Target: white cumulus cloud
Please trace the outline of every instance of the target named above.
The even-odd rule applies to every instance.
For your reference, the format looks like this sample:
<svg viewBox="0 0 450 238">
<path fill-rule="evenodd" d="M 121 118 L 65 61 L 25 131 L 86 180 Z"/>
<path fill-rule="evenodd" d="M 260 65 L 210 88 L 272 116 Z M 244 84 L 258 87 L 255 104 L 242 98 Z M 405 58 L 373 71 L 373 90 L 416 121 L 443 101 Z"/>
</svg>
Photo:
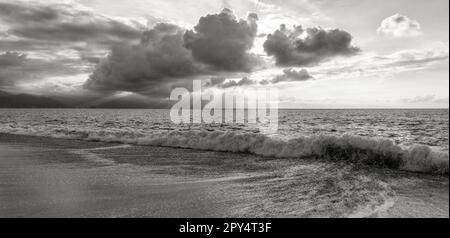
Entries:
<svg viewBox="0 0 450 238">
<path fill-rule="evenodd" d="M 397 13 L 394 15 L 387 18 L 382 21 L 380 26 L 377 30 L 378 34 L 386 35 L 394 37 L 410 37 L 417 36 L 421 34 L 421 27 L 419 22 L 408 17 Z"/>
</svg>

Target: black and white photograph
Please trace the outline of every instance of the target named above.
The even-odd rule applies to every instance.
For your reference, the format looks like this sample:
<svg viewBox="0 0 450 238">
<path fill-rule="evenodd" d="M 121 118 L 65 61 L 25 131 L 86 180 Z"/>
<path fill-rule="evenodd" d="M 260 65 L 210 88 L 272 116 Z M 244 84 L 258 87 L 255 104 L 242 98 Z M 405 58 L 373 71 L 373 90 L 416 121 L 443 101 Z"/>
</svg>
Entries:
<svg viewBox="0 0 450 238">
<path fill-rule="evenodd" d="M 0 218 L 235 218 L 256 219 L 301 218 L 449 218 L 449 0 L 104 0 L 0 0 Z M 231 223 L 218 228 L 204 224 L 195 226 L 187 222 L 177 226 L 176 232 L 203 233 L 210 236 L 215 232 L 266 233 L 277 227 L 275 223 Z"/>
</svg>

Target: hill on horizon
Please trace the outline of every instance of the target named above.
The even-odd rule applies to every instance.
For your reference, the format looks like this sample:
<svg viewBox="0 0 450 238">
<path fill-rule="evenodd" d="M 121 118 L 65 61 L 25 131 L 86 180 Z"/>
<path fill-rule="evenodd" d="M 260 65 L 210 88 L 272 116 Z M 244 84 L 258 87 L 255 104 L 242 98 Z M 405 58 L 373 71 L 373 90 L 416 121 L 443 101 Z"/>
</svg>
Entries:
<svg viewBox="0 0 450 238">
<path fill-rule="evenodd" d="M 57 100 L 51 98 L 40 96 L 28 94 L 14 94 L 2 91 L 0 91 L 0 108 L 69 108 L 69 106 Z"/>
</svg>

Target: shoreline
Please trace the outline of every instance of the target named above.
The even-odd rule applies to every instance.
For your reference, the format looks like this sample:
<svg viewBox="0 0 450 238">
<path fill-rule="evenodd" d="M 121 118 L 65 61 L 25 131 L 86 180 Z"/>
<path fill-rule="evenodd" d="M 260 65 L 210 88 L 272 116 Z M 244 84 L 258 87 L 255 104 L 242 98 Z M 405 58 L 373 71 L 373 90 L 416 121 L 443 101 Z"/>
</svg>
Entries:
<svg viewBox="0 0 450 238">
<path fill-rule="evenodd" d="M 64 139 L 77 141 L 121 144 L 136 146 L 162 147 L 176 149 L 186 149 L 251 155 L 269 158 L 288 159 L 311 159 L 329 161 L 347 161 L 354 164 L 359 164 L 380 168 L 384 168 L 417 173 L 449 176 L 449 154 L 447 149 L 420 144 L 404 145 L 395 143 L 391 139 L 380 137 L 375 138 L 350 134 L 344 134 L 339 136 L 323 134 L 286 138 L 273 137 L 262 133 L 197 130 L 188 131 L 180 130 L 159 131 L 145 135 L 140 134 L 136 135 L 127 131 L 111 132 L 102 130 L 96 131 L 60 129 L 55 131 L 34 131 L 28 134 L 13 132 L 0 132 L 0 136 L 5 135 L 11 135 L 29 137 L 40 137 L 50 139 Z"/>
<path fill-rule="evenodd" d="M 258 156 L 180 149 L 125 145 L 116 143 L 90 142 L 78 140 L 0 134 L 0 162 L 6 170 L 1 171 L 0 217 L 148 217 L 347 217 L 353 215 L 360 217 L 448 217 L 448 177 L 426 175 L 388 170 L 359 168 L 341 163 L 327 163 L 319 161 L 298 161 L 290 159 L 262 158 Z M 347 203 L 340 204 L 339 199 L 348 199 Z M 357 204 L 360 199 L 369 201 L 364 204 Z"/>
</svg>

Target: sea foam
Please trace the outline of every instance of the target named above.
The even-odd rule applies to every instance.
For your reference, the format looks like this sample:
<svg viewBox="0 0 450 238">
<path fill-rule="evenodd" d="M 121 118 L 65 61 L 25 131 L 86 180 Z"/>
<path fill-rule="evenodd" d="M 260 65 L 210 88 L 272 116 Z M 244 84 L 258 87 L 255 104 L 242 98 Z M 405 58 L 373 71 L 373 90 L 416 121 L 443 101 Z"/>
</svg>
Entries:
<svg viewBox="0 0 450 238">
<path fill-rule="evenodd" d="M 289 139 L 283 139 L 256 133 L 212 131 L 201 130 L 183 131 L 178 130 L 153 132 L 134 130 L 85 130 L 73 128 L 58 129 L 40 128 L 0 128 L 0 132 L 27 135 L 43 136 L 123 143 L 129 144 L 193 149 L 224 152 L 246 153 L 268 157 L 283 158 L 316 158 L 337 161 L 345 160 L 350 162 L 409 171 L 428 173 L 448 175 L 449 171 L 449 156 L 448 152 L 434 150 L 430 147 L 422 145 L 406 147 L 394 144 L 390 139 L 376 139 L 351 135 L 336 136 L 324 135 L 305 136 Z"/>
</svg>

